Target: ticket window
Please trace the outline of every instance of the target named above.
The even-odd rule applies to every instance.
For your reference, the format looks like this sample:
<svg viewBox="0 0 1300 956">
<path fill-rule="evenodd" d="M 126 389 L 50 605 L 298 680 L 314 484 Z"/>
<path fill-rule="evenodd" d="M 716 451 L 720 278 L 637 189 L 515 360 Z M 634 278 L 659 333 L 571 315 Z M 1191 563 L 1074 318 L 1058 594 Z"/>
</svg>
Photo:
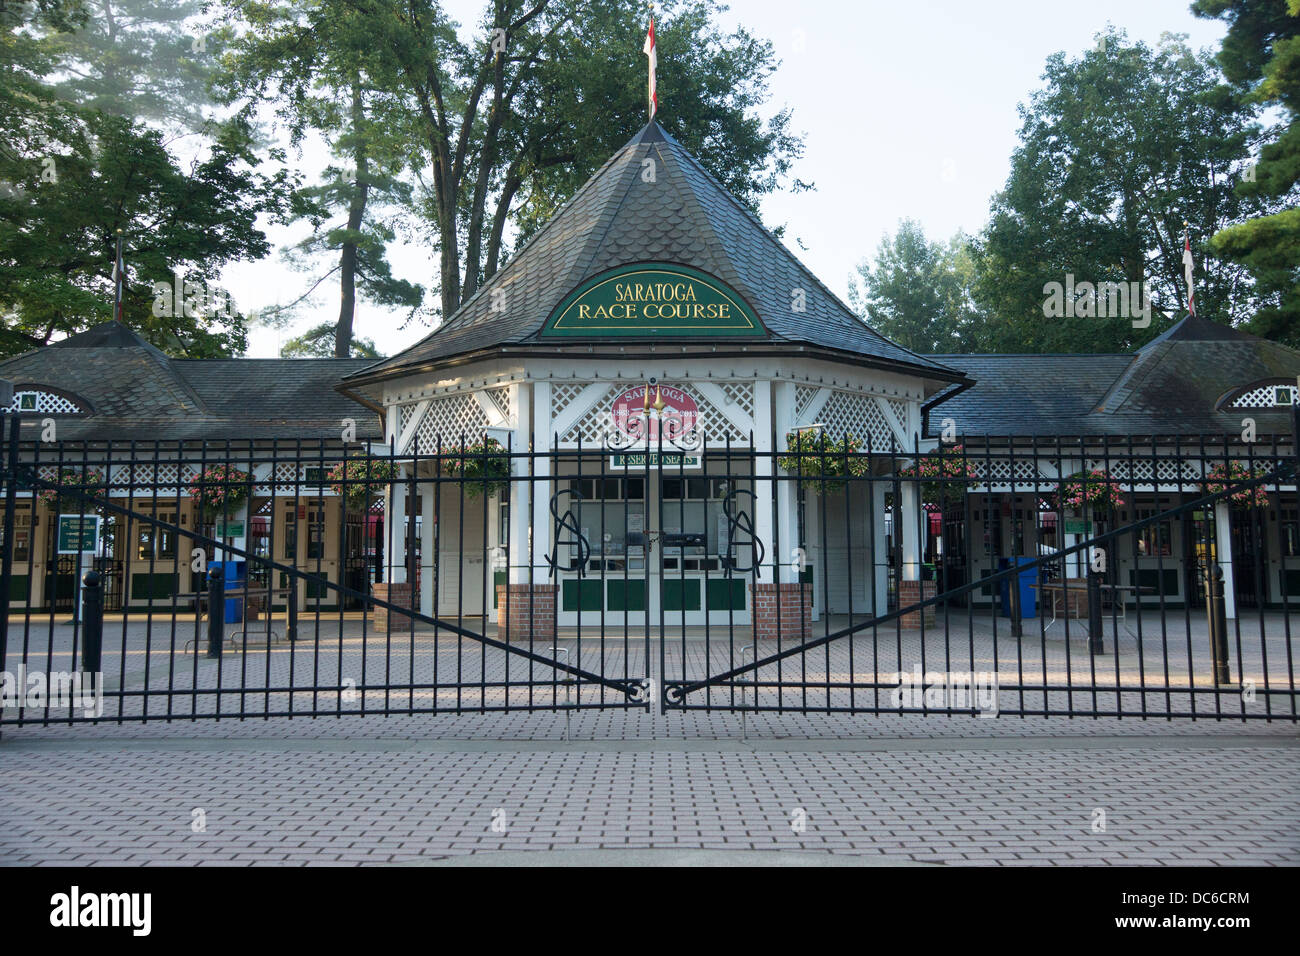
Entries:
<svg viewBox="0 0 1300 956">
<path fill-rule="evenodd" d="M 665 571 L 723 571 L 722 558 L 727 555 L 729 542 L 735 550 L 748 543 L 749 537 L 740 529 L 732 530 L 723 503 L 735 485 L 734 480 L 707 476 L 666 476 L 662 479 L 663 567 Z M 748 495 L 739 495 L 733 510 L 752 511 L 753 504 Z"/>
<path fill-rule="evenodd" d="M 643 571 L 645 567 L 646 527 L 645 477 L 640 477 L 571 478 L 569 488 L 574 493 L 568 504 L 588 546 L 588 571 Z M 571 568 L 581 557 L 581 544 L 576 536 L 568 535 L 567 540 L 569 559 Z"/>
</svg>

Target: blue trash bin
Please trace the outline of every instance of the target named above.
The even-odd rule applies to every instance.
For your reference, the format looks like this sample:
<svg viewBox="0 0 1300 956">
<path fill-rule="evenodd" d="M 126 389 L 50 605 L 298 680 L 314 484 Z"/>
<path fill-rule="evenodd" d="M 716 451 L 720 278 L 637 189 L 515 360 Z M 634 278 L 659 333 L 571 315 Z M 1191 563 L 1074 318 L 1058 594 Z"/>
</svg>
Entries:
<svg viewBox="0 0 1300 956">
<path fill-rule="evenodd" d="M 1000 594 L 1000 616 L 1010 617 L 1010 592 L 1011 580 L 1015 581 L 1019 588 L 1020 610 L 1022 619 L 1037 617 L 1036 599 L 1038 594 L 1034 587 L 1038 580 L 1039 570 L 1035 567 L 1025 567 L 1012 578 L 1004 578 L 999 582 Z M 1017 565 L 1030 565 L 1036 560 L 1030 557 L 1021 556 L 1014 559 Z M 1000 571 L 1009 568 L 1013 559 L 1001 558 L 998 566 Z"/>
<path fill-rule="evenodd" d="M 243 589 L 246 581 L 246 561 L 223 561 L 217 563 L 223 570 L 225 591 L 230 592 Z M 243 623 L 243 597 L 226 597 L 224 623 Z"/>
</svg>

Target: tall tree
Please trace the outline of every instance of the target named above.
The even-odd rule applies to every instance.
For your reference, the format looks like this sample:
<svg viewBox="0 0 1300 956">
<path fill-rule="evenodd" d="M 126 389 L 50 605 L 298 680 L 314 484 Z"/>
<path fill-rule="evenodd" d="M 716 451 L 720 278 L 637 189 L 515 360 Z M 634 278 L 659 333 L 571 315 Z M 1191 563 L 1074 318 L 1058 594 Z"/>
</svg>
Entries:
<svg viewBox="0 0 1300 956">
<path fill-rule="evenodd" d="M 226 34 L 204 14 L 204 0 L 85 0 L 85 21 L 76 29 L 50 33 L 46 43 L 60 67 L 52 83 L 56 96 L 79 105 L 153 124 L 170 134 L 176 130 L 200 131 L 212 118 L 213 99 L 208 86 Z"/>
<path fill-rule="evenodd" d="M 947 245 L 928 240 L 919 222 L 903 219 L 893 237 L 883 236 L 873 265 L 865 261 L 858 266 L 858 278 L 850 282 L 849 301 L 869 325 L 893 341 L 919 353 L 949 353 L 967 350 L 979 316 L 971 296 L 974 266 L 965 236 L 955 236 Z"/>
<path fill-rule="evenodd" d="M 1212 237 L 1211 247 L 1217 254 L 1246 266 L 1253 273 L 1262 301 L 1250 324 L 1253 331 L 1300 348 L 1300 201 L 1300 55 L 1300 0 L 1197 0 L 1191 7 L 1197 15 L 1227 21 L 1228 28 L 1218 60 L 1228 81 L 1250 101 L 1282 111 L 1283 121 L 1266 131 L 1258 159 L 1236 188 L 1242 195 L 1264 197 L 1287 207 L 1225 228 Z"/>
<path fill-rule="evenodd" d="M 337 275 L 341 304 L 331 337 L 336 357 L 351 355 L 358 292 L 375 305 L 406 308 L 411 315 L 423 304 L 424 287 L 394 277 L 386 250 L 397 234 L 392 221 L 412 204 L 412 186 L 400 177 L 413 155 L 404 128 L 393 125 L 392 91 L 379 88 L 393 79 L 374 69 L 371 52 L 371 29 L 365 17 L 344 5 L 307 5 L 295 0 L 239 4 L 238 15 L 248 27 L 227 51 L 218 83 L 228 101 L 247 100 L 272 108 L 296 147 L 314 131 L 325 138 L 340 165 L 329 165 L 318 183 L 301 190 L 296 197 L 298 216 L 313 227 L 309 236 L 289 251 L 289 260 L 312 274 L 306 294 L 268 316 L 271 323 L 283 326 L 296 316 L 296 307 L 323 283 Z M 332 264 L 322 272 L 311 265 L 324 257 Z"/>
<path fill-rule="evenodd" d="M 1021 109 L 1023 123 L 1006 188 L 994 198 L 991 220 L 979 244 L 977 294 L 990 315 L 980 346 L 1011 351 L 1113 351 L 1131 349 L 1150 339 L 1188 308 L 1182 262 L 1183 221 L 1189 221 L 1197 263 L 1197 312 L 1222 323 L 1239 324 L 1255 313 L 1255 295 L 1250 275 L 1242 265 L 1211 256 L 1205 238 L 1261 209 L 1260 200 L 1237 194 L 1233 188 L 1257 130 L 1252 107 L 1223 87 L 1211 57 L 1191 51 L 1179 37 L 1166 36 L 1155 50 L 1111 28 L 1084 56 L 1071 60 L 1059 53 L 1049 58 L 1043 85 Z M 1154 320 L 1144 329 L 1141 317 L 1046 317 L 1048 283 L 1067 284 L 1147 283 Z"/>
<path fill-rule="evenodd" d="M 200 356 L 239 353 L 245 346 L 245 319 L 217 283 L 220 268 L 232 261 L 262 257 L 270 248 L 256 221 L 265 214 L 278 215 L 288 175 L 260 176 L 250 127 L 239 118 L 207 126 L 207 134 L 182 165 L 166 145 L 180 118 L 167 112 L 168 98 L 193 89 L 193 76 L 174 77 L 170 40 L 179 40 L 186 0 L 100 0 L 92 6 L 79 0 L 0 1 L 0 286 L 0 352 L 9 354 L 42 345 L 113 315 L 113 269 L 117 236 L 121 235 L 127 250 L 123 319 L 169 353 Z M 107 35 L 121 50 L 98 50 Z M 136 43 L 157 58 L 135 56 Z M 167 296 L 156 292 L 155 283 L 170 287 Z M 116 13 L 133 11 L 122 23 Z M 152 28 L 147 15 L 160 18 Z"/>
<path fill-rule="evenodd" d="M 436 0 L 282 0 L 300 43 L 311 45 L 321 64 L 362 62 L 365 86 L 376 94 L 371 106 L 371 126 L 405 138 L 412 153 L 417 210 L 439 259 L 436 283 L 440 315 L 449 316 L 509 257 L 511 234 L 523 239 L 645 122 L 645 60 L 641 53 L 647 8 L 636 0 L 493 0 L 465 41 Z M 780 182 L 802 147 L 784 110 L 763 123 L 751 111 L 765 98 L 768 78 L 776 63 L 771 47 L 742 31 L 726 34 L 716 26 L 717 0 L 671 0 L 659 9 L 660 93 L 664 120 L 740 198 L 753 203 Z M 348 22 L 361 25 L 354 31 L 333 29 Z M 243 4 L 231 4 L 242 17 Z"/>
</svg>

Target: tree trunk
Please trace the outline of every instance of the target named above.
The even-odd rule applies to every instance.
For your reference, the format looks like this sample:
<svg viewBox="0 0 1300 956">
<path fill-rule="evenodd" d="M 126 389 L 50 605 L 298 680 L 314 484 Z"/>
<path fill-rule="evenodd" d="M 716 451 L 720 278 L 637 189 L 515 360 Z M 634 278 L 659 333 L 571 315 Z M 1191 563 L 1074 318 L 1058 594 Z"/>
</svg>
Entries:
<svg viewBox="0 0 1300 956">
<path fill-rule="evenodd" d="M 354 79 L 352 93 L 352 130 L 354 141 L 355 180 L 349 207 L 347 227 L 349 234 L 354 234 L 362 228 L 368 192 L 368 160 L 365 141 L 361 131 L 364 120 L 363 98 L 359 81 Z M 338 358 L 350 357 L 355 309 L 355 284 L 358 256 L 356 242 L 350 238 L 342 244 L 340 269 L 341 273 L 341 306 L 336 328 L 334 354 Z"/>
</svg>

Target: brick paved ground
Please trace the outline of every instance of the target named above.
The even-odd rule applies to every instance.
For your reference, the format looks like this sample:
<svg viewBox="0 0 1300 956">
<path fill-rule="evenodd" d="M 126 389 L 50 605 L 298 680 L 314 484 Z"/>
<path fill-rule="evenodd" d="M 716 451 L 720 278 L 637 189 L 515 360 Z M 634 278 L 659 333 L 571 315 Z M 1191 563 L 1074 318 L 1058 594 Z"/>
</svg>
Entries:
<svg viewBox="0 0 1300 956">
<path fill-rule="evenodd" d="M 617 710 L 574 713 L 567 743 L 564 714 L 507 712 L 189 721 L 5 727 L 0 746 L 0 861 L 13 864 L 435 862 L 473 854 L 514 861 L 514 850 L 779 850 L 781 860 L 987 864 L 1300 864 L 1300 741 L 1292 722 L 1180 720 L 758 713 L 742 719 L 735 713 Z M 403 682 L 414 650 L 417 675 L 457 664 L 477 681 L 473 660 L 504 673 L 504 663 L 430 634 L 376 653 L 347 628 L 307 652 L 279 648 L 223 657 L 222 674 L 261 675 L 263 691 L 244 702 L 289 697 L 275 691 L 291 678 L 321 687 L 351 673 Z M 656 674 L 659 648 L 632 644 L 595 650 L 595 669 L 608 676 Z M 667 674 L 738 660 L 739 647 L 692 641 L 665 647 Z M 883 673 L 861 664 L 892 645 L 856 643 L 851 667 L 846 646 L 808 671 L 816 681 Z M 1001 681 L 1022 665 L 1032 641 L 1007 655 L 976 632 L 975 660 L 996 660 Z M 127 690 L 144 688 L 144 640 L 127 629 Z M 215 687 L 215 664 L 188 658 L 176 686 Z M 442 685 L 413 698 L 446 706 L 456 692 Z M 919 660 L 919 639 L 907 638 L 901 661 Z M 1121 648 L 1121 684 L 1129 674 L 1132 648 Z M 1073 661 L 1079 648 L 1059 642 L 1057 657 Z M 1287 660 L 1287 647 L 1269 647 L 1270 661 Z M 223 711 L 238 704 L 238 692 L 222 698 Z M 134 695 L 123 700 L 126 714 L 141 706 Z M 792 828 L 798 808 L 806 813 L 806 827 Z M 203 832 L 192 829 L 196 809 L 205 817 Z M 384 697 L 373 691 L 361 696 L 373 707 Z M 600 859 L 641 859 L 627 852 Z"/>
</svg>

